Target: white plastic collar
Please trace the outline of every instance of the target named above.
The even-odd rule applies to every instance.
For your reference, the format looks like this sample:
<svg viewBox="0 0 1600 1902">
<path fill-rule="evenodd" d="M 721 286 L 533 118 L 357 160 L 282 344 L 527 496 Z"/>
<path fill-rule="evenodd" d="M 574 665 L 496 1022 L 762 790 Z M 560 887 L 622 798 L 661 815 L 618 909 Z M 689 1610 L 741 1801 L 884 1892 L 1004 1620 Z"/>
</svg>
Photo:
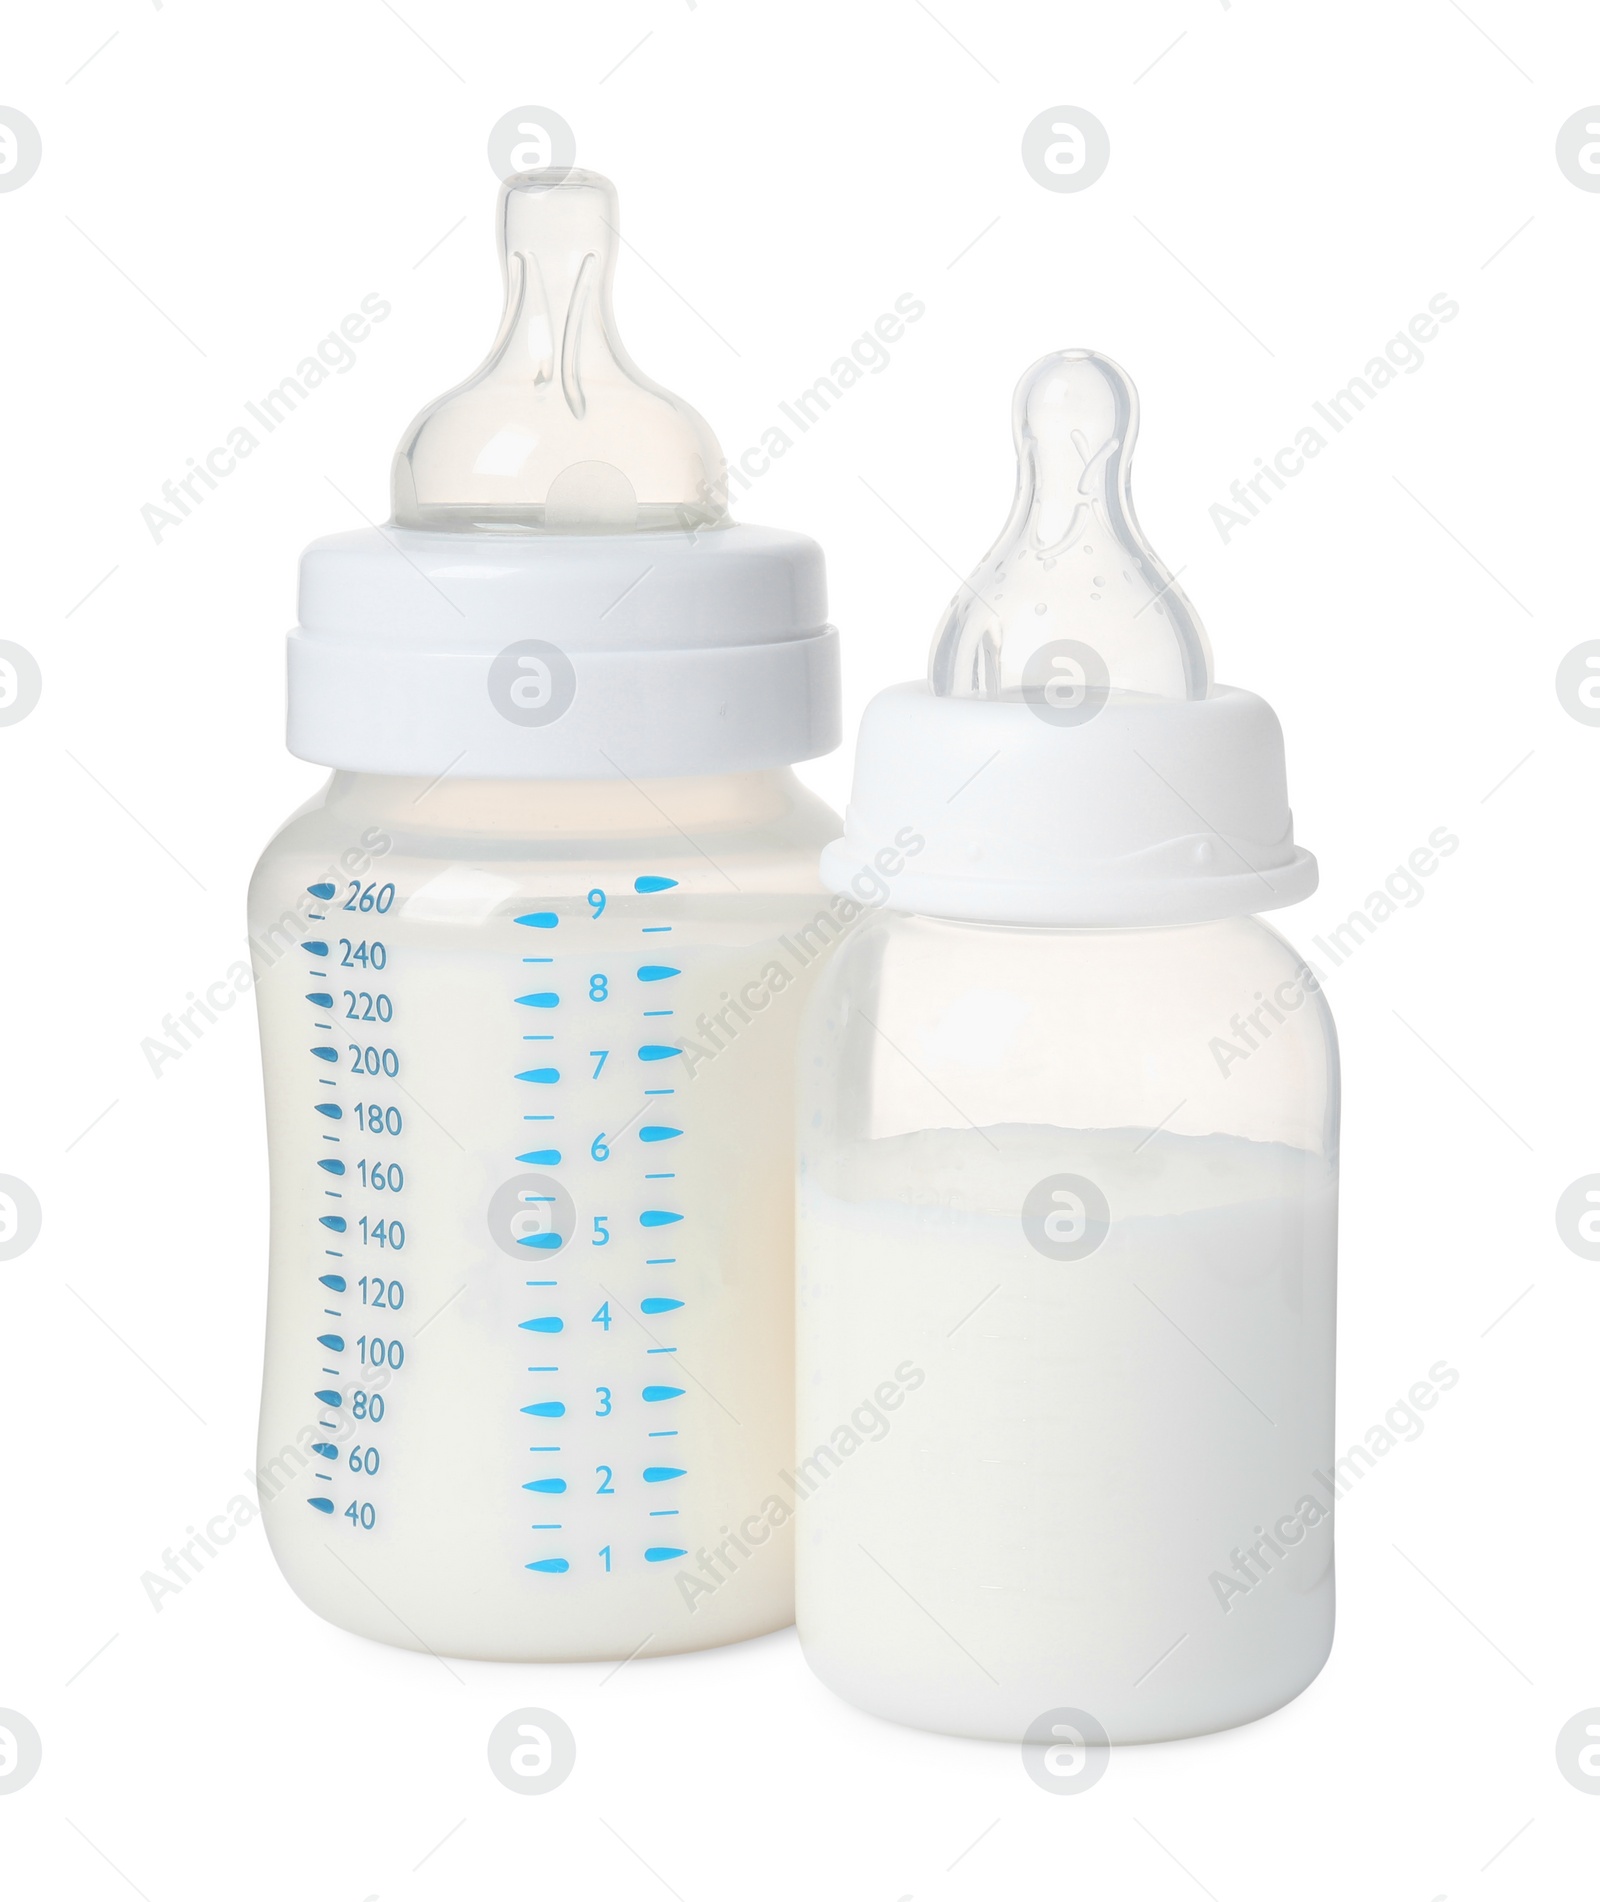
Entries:
<svg viewBox="0 0 1600 1902">
<path fill-rule="evenodd" d="M 1280 725 L 1267 702 L 1241 689 L 1216 685 L 1204 701 L 1110 700 L 1078 725 L 1053 725 L 1026 702 L 939 696 L 921 682 L 894 686 L 872 700 L 863 717 L 845 836 L 823 852 L 823 880 L 839 892 L 907 827 L 924 840 L 891 878 L 886 903 L 897 910 L 986 922 L 1086 927 L 1183 924 L 1270 910 L 1302 900 L 1317 886 L 1316 861 L 1294 844 Z"/>
<path fill-rule="evenodd" d="M 557 535 L 420 530 L 389 527 L 318 540 L 301 560 L 300 625 L 288 638 L 288 744 L 295 755 L 330 766 L 371 773 L 486 778 L 645 778 L 761 770 L 828 753 L 840 740 L 837 632 L 827 626 L 822 551 L 806 537 L 752 525 L 680 532 Z"/>
</svg>

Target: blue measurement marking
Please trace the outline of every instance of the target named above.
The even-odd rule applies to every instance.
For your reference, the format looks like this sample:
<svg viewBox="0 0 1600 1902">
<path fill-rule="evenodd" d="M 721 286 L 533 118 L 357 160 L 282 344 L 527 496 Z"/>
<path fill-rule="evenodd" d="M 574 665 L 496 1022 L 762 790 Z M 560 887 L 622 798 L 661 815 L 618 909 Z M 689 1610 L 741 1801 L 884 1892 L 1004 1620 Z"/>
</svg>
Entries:
<svg viewBox="0 0 1600 1902">
<path fill-rule="evenodd" d="M 656 1385 L 648 1385 L 642 1391 L 642 1399 L 647 1402 L 658 1402 L 682 1396 L 685 1390 L 679 1387 Z"/>
<path fill-rule="evenodd" d="M 648 1297 L 641 1301 L 641 1312 L 647 1315 L 658 1314 L 680 1309 L 684 1306 L 684 1301 L 666 1297 Z"/>
<path fill-rule="evenodd" d="M 669 1016 L 675 1013 L 669 1009 L 658 1009 L 643 1012 L 641 1015 L 647 1018 L 657 1018 Z"/>
<path fill-rule="evenodd" d="M 687 1469 L 663 1466 L 646 1467 L 643 1472 L 644 1481 L 651 1484 L 660 1483 L 684 1476 Z"/>
<path fill-rule="evenodd" d="M 672 1430 L 656 1430 L 649 1433 L 646 1437 L 678 1437 L 678 1431 L 674 1429 Z"/>
<path fill-rule="evenodd" d="M 321 1458 L 337 1464 L 338 1459 L 338 1448 L 332 1444 L 322 1443 L 314 1443 L 310 1449 Z"/>
<path fill-rule="evenodd" d="M 343 1176 L 346 1172 L 346 1166 L 340 1159 L 319 1159 L 318 1166 L 328 1173 L 338 1176 Z"/>
<path fill-rule="evenodd" d="M 676 1265 L 676 1258 L 648 1258 L 645 1265 Z"/>
<path fill-rule="evenodd" d="M 347 1228 L 347 1219 L 337 1214 L 318 1218 L 319 1224 L 336 1233 L 344 1233 Z"/>
<path fill-rule="evenodd" d="M 664 965 L 646 964 L 637 967 L 637 978 L 643 982 L 658 982 L 682 974 L 678 968 Z"/>
<path fill-rule="evenodd" d="M 326 941 L 316 940 L 302 941 L 302 948 L 310 955 L 317 958 L 325 958 L 328 954 L 328 945 Z"/>
<path fill-rule="evenodd" d="M 336 887 L 333 883 L 321 882 L 306 888 L 310 896 L 324 901 L 331 900 L 335 895 Z"/>
<path fill-rule="evenodd" d="M 644 1180 L 675 1180 L 675 1172 L 647 1172 Z M 335 1192 L 329 1191 L 325 1193 L 333 1194 Z"/>
<path fill-rule="evenodd" d="M 660 1125 L 643 1125 L 639 1131 L 640 1141 L 655 1142 L 668 1140 L 681 1136 L 683 1132 L 675 1127 Z"/>
<path fill-rule="evenodd" d="M 645 934 L 656 933 L 671 932 L 672 926 L 646 926 L 641 928 Z"/>
<path fill-rule="evenodd" d="M 342 1107 L 336 1103 L 320 1103 L 313 1106 L 317 1112 L 334 1120 L 341 1120 L 343 1114 Z"/>
<path fill-rule="evenodd" d="M 332 1515 L 334 1509 L 333 1502 L 329 1499 L 322 1497 L 309 1498 L 307 1503 L 321 1512 Z"/>
<path fill-rule="evenodd" d="M 686 1549 L 666 1546 L 647 1547 L 644 1553 L 645 1561 L 653 1563 L 668 1561 L 686 1556 Z"/>
<path fill-rule="evenodd" d="M 641 1226 L 651 1228 L 666 1226 L 678 1223 L 683 1220 L 682 1214 L 670 1211 L 650 1209 L 642 1211 L 639 1218 Z M 340 1221 L 342 1218 L 323 1218 L 324 1221 Z"/>
<path fill-rule="evenodd" d="M 347 1283 L 344 1276 L 336 1274 L 327 1274 L 319 1277 L 320 1284 L 334 1292 L 343 1293 L 347 1291 Z"/>
<path fill-rule="evenodd" d="M 321 1062 L 327 1064 L 336 1064 L 338 1060 L 338 1052 L 330 1046 L 313 1047 L 309 1052 Z"/>
<path fill-rule="evenodd" d="M 641 875 L 634 879 L 634 889 L 637 894 L 650 894 L 675 888 L 678 884 L 677 880 L 658 875 Z"/>
<path fill-rule="evenodd" d="M 341 1318 L 341 1311 L 328 1308 L 323 1309 L 325 1315 L 331 1318 Z"/>
<path fill-rule="evenodd" d="M 514 1001 L 520 1006 L 536 1010 L 559 1009 L 562 995 L 552 989 L 519 994 Z M 528 1166 L 549 1168 L 561 1165 L 562 1151 L 556 1148 L 541 1148 L 519 1153 L 517 1161 Z M 560 1316 L 543 1314 L 519 1323 L 520 1330 L 546 1335 L 564 1333 L 564 1322 Z M 565 1416 L 566 1406 L 559 1400 L 530 1403 L 519 1410 L 526 1417 L 555 1420 Z M 517 1080 L 544 1086 L 560 1083 L 561 1073 L 555 1065 L 543 1065 L 517 1074 Z M 567 1482 L 559 1477 L 524 1482 L 523 1489 L 539 1495 L 559 1495 L 567 1492 Z M 555 1233 L 519 1237 L 520 1244 L 537 1250 L 559 1250 L 567 1239 Z M 516 922 L 535 929 L 554 929 L 561 921 L 555 911 L 524 913 Z M 552 1576 L 566 1574 L 570 1569 L 569 1561 L 561 1557 L 528 1562 L 526 1570 Z M 555 1122 L 554 1113 L 523 1113 L 522 1121 Z M 521 1041 L 554 1042 L 552 1033 L 521 1033 Z M 536 1531 L 561 1531 L 560 1523 L 538 1522 L 531 1528 Z M 559 1446 L 540 1446 L 529 1449 L 536 1454 L 559 1454 Z M 553 1288 L 558 1285 L 554 1280 L 525 1282 L 529 1288 Z M 553 1196 L 524 1196 L 523 1201 L 551 1204 Z M 557 1367 L 529 1367 L 531 1374 L 556 1374 Z M 523 963 L 553 963 L 551 957 L 523 957 Z"/>
<path fill-rule="evenodd" d="M 331 1333 L 317 1336 L 318 1342 L 333 1353 L 342 1353 L 345 1349 L 345 1344 L 342 1336 Z"/>
<path fill-rule="evenodd" d="M 681 1047 L 659 1044 L 644 1044 L 637 1049 L 640 1060 L 649 1062 L 660 1061 L 682 1054 Z"/>
<path fill-rule="evenodd" d="M 677 1352 L 677 1347 L 654 1347 L 646 1350 L 648 1354 L 659 1354 Z"/>
<path fill-rule="evenodd" d="M 331 1011 L 333 1007 L 332 993 L 320 992 L 306 994 L 308 1001 L 318 1008 Z"/>
<path fill-rule="evenodd" d="M 675 1089 L 668 1087 L 660 1088 L 649 1089 L 644 1092 L 647 1096 L 663 1096 L 675 1094 Z"/>
<path fill-rule="evenodd" d="M 314 1397 L 323 1405 L 333 1410 L 337 1410 L 342 1407 L 342 1396 L 337 1390 L 319 1390 L 314 1393 Z"/>
</svg>

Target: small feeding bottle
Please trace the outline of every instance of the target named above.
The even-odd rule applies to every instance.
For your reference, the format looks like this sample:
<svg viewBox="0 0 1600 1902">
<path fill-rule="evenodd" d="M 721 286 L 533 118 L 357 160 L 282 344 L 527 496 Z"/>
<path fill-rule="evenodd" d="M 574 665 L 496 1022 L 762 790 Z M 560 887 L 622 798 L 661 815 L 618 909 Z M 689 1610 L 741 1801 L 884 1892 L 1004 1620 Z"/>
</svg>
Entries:
<svg viewBox="0 0 1600 1902">
<path fill-rule="evenodd" d="M 1332 1497 L 1337 1060 L 1332 1021 L 1313 972 L 1255 913 L 1296 902 L 1315 888 L 1315 862 L 1293 842 L 1279 723 L 1261 698 L 1211 682 L 1208 646 L 1193 609 L 1139 532 L 1128 493 L 1137 397 L 1125 373 L 1102 355 L 1069 350 L 1030 368 L 1016 394 L 1017 501 L 998 543 L 954 600 L 933 644 L 930 681 L 889 688 L 865 712 L 845 837 L 824 853 L 823 877 L 837 889 L 871 867 L 887 894 L 823 972 L 803 1024 L 800 1093 L 797 1622 L 809 1664 L 831 1688 L 872 1713 L 932 1730 L 1038 1744 L 1046 1778 L 1096 1760 L 1077 1746 L 1177 1738 L 1255 1719 L 1301 1692 L 1325 1662 L 1333 1632 Z"/>
<path fill-rule="evenodd" d="M 499 199 L 506 313 L 486 364 L 414 422 L 394 462 L 393 523 L 316 542 L 301 564 L 300 624 L 289 640 L 289 746 L 334 774 L 267 847 L 250 894 L 271 1145 L 272 1241 L 260 1484 L 271 1547 L 297 1593 L 331 1622 L 393 1644 L 486 1659 L 596 1659 L 697 1649 L 780 1628 L 792 1619 L 792 1529 L 773 1487 L 792 1447 L 792 1082 L 798 1006 L 813 974 L 786 948 L 828 902 L 815 865 L 838 825 L 789 770 L 838 743 L 837 636 L 826 624 L 822 553 L 805 537 L 727 522 L 720 451 L 701 418 L 634 368 L 616 338 L 610 303 L 617 200 L 607 180 L 577 171 L 513 176 Z"/>
</svg>

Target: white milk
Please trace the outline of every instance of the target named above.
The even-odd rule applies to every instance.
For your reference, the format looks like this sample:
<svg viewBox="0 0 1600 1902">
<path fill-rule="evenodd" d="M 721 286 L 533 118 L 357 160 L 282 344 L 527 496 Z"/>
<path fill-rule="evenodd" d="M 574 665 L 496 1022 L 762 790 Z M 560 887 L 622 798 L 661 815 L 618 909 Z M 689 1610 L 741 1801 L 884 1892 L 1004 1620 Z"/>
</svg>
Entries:
<svg viewBox="0 0 1600 1902">
<path fill-rule="evenodd" d="M 1335 1615 L 1328 1471 L 1333 1448 L 1334 1184 L 1331 1170 L 1304 1152 L 1241 1139 L 1001 1126 L 982 1130 L 932 1129 L 860 1143 L 802 1177 L 799 1258 L 799 1478 L 813 1489 L 799 1511 L 797 1613 L 808 1662 L 837 1693 L 883 1717 L 960 1734 L 1017 1740 L 1036 1717 L 1061 1707 L 1089 1712 L 1116 1742 L 1179 1737 L 1242 1722 L 1278 1707 L 1312 1680 L 1329 1652 Z M 1019 1213 L 1029 1188 L 1055 1173 L 1080 1173 L 1104 1190 L 1112 1220 L 1104 1244 L 1080 1261 L 1048 1260 L 1025 1237 Z M 893 1411 L 873 1400 L 889 1382 Z"/>
<path fill-rule="evenodd" d="M 614 864 L 510 876 L 393 857 L 310 907 L 304 938 L 263 971 L 260 988 L 273 1183 L 271 1292 L 261 1447 L 267 1526 L 277 1559 L 301 1596 L 332 1621 L 397 1644 L 483 1657 L 614 1657 L 708 1646 L 785 1625 L 793 1614 L 788 1517 L 757 1512 L 790 1454 L 792 1422 L 792 1051 L 796 1003 L 810 974 L 787 933 L 824 903 L 794 896 L 691 897 L 682 888 L 636 894 Z M 759 1560 L 728 1590 L 685 1594 L 677 1575 L 751 1513 Z M 298 854 L 273 867 L 256 915 L 269 919 L 307 878 Z M 395 894 L 382 913 L 341 909 L 354 886 Z M 723 1012 L 719 1052 L 695 1020 Z M 745 1022 L 724 1001 L 743 997 Z"/>
</svg>

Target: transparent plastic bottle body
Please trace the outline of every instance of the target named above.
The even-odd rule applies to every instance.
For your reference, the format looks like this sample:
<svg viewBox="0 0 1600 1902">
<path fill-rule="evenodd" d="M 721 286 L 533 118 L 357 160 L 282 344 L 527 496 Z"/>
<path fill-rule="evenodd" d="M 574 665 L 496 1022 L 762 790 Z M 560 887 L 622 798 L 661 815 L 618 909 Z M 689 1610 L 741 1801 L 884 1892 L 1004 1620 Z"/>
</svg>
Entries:
<svg viewBox="0 0 1600 1902">
<path fill-rule="evenodd" d="M 802 1029 L 798 1244 L 798 1450 L 797 1621 L 809 1664 L 843 1698 L 886 1718 L 945 1732 L 1017 1740 L 1046 1712 L 1087 1712 L 1114 1743 L 1183 1737 L 1251 1720 L 1297 1695 L 1322 1667 L 1334 1632 L 1331 1505 L 1338 1056 L 1327 1004 L 1297 954 L 1255 918 L 1128 931 L 1003 927 L 882 913 L 860 929 L 821 976 Z"/>
<path fill-rule="evenodd" d="M 721 1589 L 684 1598 L 679 1572 L 760 1508 L 792 1449 L 792 1073 L 796 1017 L 818 941 L 804 929 L 825 904 L 813 867 L 834 820 L 786 771 L 630 785 L 624 782 L 434 782 L 338 773 L 269 845 L 253 881 L 250 912 L 266 1079 L 272 1198 L 271 1274 L 260 1461 L 267 1533 L 299 1596 L 336 1625 L 394 1644 L 486 1659 L 585 1659 L 692 1650 L 768 1631 L 792 1619 L 790 1533 L 760 1520 L 746 1536 L 755 1556 Z"/>
</svg>

